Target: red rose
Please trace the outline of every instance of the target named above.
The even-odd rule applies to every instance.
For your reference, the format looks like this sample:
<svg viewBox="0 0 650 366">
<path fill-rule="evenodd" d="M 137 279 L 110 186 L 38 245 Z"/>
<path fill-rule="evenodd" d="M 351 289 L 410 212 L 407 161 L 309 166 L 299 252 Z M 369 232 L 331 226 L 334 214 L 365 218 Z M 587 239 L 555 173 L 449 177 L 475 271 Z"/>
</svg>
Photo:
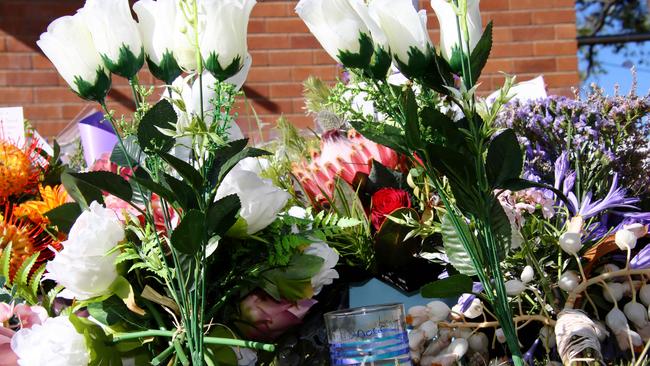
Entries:
<svg viewBox="0 0 650 366">
<path fill-rule="evenodd" d="M 371 222 L 378 231 L 385 220 L 387 215 L 389 215 L 396 210 L 402 208 L 410 208 L 411 204 L 408 192 L 400 189 L 390 188 L 384 188 L 377 191 L 372 197 Z"/>
</svg>

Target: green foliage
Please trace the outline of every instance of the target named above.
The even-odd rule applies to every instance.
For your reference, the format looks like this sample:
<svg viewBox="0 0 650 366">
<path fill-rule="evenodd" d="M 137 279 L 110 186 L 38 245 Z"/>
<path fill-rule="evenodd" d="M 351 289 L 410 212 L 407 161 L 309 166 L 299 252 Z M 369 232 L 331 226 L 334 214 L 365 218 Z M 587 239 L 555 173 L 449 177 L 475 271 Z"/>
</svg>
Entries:
<svg viewBox="0 0 650 366">
<path fill-rule="evenodd" d="M 180 252 L 189 255 L 195 255 L 206 243 L 206 221 L 205 214 L 198 210 L 190 210 L 184 215 L 179 224 L 172 233 L 171 238 L 171 243 L 174 248 Z"/>
<path fill-rule="evenodd" d="M 116 264 L 131 263 L 128 269 L 128 273 L 138 270 L 143 270 L 148 272 L 163 282 L 167 282 L 171 280 L 173 276 L 173 272 L 165 266 L 165 260 L 158 244 L 158 239 L 156 233 L 149 224 L 142 227 L 137 219 L 129 218 L 126 223 L 126 229 L 133 237 L 116 247 L 115 251 L 119 253 L 116 259 Z M 164 237 L 159 239 L 164 241 Z"/>
<path fill-rule="evenodd" d="M 30 304 L 37 304 L 39 299 L 40 287 L 40 283 L 45 272 L 45 265 L 36 266 L 40 253 L 36 253 L 26 258 L 13 276 L 10 274 L 10 265 L 13 253 L 12 243 L 10 242 L 1 250 L 0 261 L 0 277 L 4 278 L 4 287 L 11 289 L 11 297 L 25 300 Z"/>
<path fill-rule="evenodd" d="M 97 201 L 99 203 L 103 203 L 103 195 L 100 189 L 84 181 L 77 178 L 72 173 L 65 173 L 61 175 L 61 180 L 68 194 L 85 210 L 93 201 Z"/>
<path fill-rule="evenodd" d="M 49 211 L 44 214 L 50 221 L 51 225 L 56 226 L 59 231 L 64 233 L 68 233 L 76 220 L 81 214 L 81 209 L 77 203 L 70 202 L 57 207 Z"/>
<path fill-rule="evenodd" d="M 520 178 L 523 168 L 524 160 L 523 153 L 519 144 L 517 137 L 512 129 L 507 129 L 503 131 L 492 140 L 489 147 L 486 163 L 488 182 L 492 187 L 501 187 L 506 182 L 511 180 Z"/>
<path fill-rule="evenodd" d="M 122 366 L 122 361 L 120 353 L 113 347 L 112 336 L 106 335 L 102 328 L 88 319 L 78 317 L 72 313 L 69 317 L 77 332 L 83 335 L 90 355 L 90 361 L 88 366 Z"/>
<path fill-rule="evenodd" d="M 313 295 L 313 289 L 311 285 L 311 278 L 319 272 L 323 264 L 323 259 L 319 257 L 315 256 L 300 254 L 294 254 L 286 266 L 265 271 L 262 277 L 262 287 L 266 292 L 277 300 L 285 299 L 291 301 L 295 301 L 312 297 Z"/>
<path fill-rule="evenodd" d="M 94 172 L 78 173 L 69 173 L 70 176 L 74 178 L 78 182 L 82 182 L 101 191 L 105 191 L 129 203 L 133 197 L 133 192 L 130 184 L 125 179 L 118 175 L 111 172 L 103 171 L 92 171 Z"/>
<path fill-rule="evenodd" d="M 426 298 L 452 298 L 457 297 L 465 293 L 472 293 L 473 287 L 473 280 L 468 275 L 457 274 L 459 275 L 452 275 L 447 278 L 433 282 L 424 286 L 421 290 L 422 296 Z"/>
<path fill-rule="evenodd" d="M 492 36 L 493 32 L 493 23 L 491 20 L 486 27 L 482 36 L 472 52 L 470 59 L 473 85 L 477 83 L 489 57 L 492 48 L 493 38 Z"/>
<path fill-rule="evenodd" d="M 173 147 L 174 141 L 173 137 L 161 132 L 161 130 L 167 129 L 175 125 L 178 117 L 171 104 L 166 100 L 161 100 L 144 115 L 138 127 L 137 138 L 140 148 L 146 151 L 160 151 L 164 152 L 168 151 Z"/>
</svg>

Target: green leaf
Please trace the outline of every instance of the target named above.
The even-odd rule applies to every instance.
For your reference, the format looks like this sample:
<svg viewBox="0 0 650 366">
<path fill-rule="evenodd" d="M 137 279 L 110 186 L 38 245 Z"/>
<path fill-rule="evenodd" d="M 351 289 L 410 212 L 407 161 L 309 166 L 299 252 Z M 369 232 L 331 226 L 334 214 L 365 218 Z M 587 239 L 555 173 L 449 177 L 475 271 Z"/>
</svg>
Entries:
<svg viewBox="0 0 650 366">
<path fill-rule="evenodd" d="M 23 287 L 27 287 L 28 285 L 30 272 L 38 259 L 40 253 L 35 253 L 23 261 L 23 262 L 19 268 L 16 272 L 13 283 L 18 286 Z"/>
<path fill-rule="evenodd" d="M 406 182 L 403 174 L 397 171 L 392 170 L 381 164 L 381 163 L 373 159 L 372 163 L 372 167 L 366 183 L 366 191 L 374 192 L 382 188 L 392 188 L 403 189 Z"/>
<path fill-rule="evenodd" d="M 490 22 L 486 27 L 484 32 L 481 38 L 472 52 L 471 56 L 472 80 L 475 86 L 476 82 L 477 83 L 489 57 L 492 48 L 493 40 L 492 34 L 493 32 L 493 22 Z"/>
<path fill-rule="evenodd" d="M 270 155 L 270 153 L 264 150 L 259 149 L 250 147 L 247 147 L 233 156 L 224 163 L 219 170 L 218 181 L 222 181 L 225 176 L 242 160 L 251 157 L 258 157 L 268 155 Z"/>
<path fill-rule="evenodd" d="M 443 244 L 445 251 L 450 263 L 462 274 L 473 276 L 477 274 L 472 261 L 463 244 L 461 238 L 451 220 L 448 213 L 442 219 L 441 231 L 443 238 Z M 464 232 L 466 237 L 473 241 L 473 237 L 466 223 L 463 220 L 460 224 L 461 228 Z M 470 244 L 476 247 L 475 243 Z"/>
<path fill-rule="evenodd" d="M 365 137 L 374 142 L 392 149 L 405 155 L 410 155 L 409 152 L 410 151 L 405 142 L 405 136 L 403 132 L 400 128 L 385 124 L 378 125 L 374 124 L 370 125 L 359 121 L 349 121 L 353 128 Z"/>
<path fill-rule="evenodd" d="M 217 365 L 222 366 L 238 366 L 238 361 L 237 356 L 232 347 L 217 345 L 206 345 L 207 356 Z M 208 334 L 209 337 L 213 337 L 231 339 L 237 339 L 234 333 L 225 326 L 218 324 L 213 326 Z"/>
<path fill-rule="evenodd" d="M 523 168 L 523 154 L 516 135 L 512 129 L 505 129 L 491 141 L 488 151 L 486 165 L 487 176 L 489 182 L 492 187 L 497 187 L 510 180 L 520 178 Z"/>
<path fill-rule="evenodd" d="M 179 204 L 184 210 L 188 210 L 197 207 L 197 201 L 195 193 L 189 185 L 167 174 L 164 174 L 165 183 L 170 189 L 173 193 L 176 198 L 176 200 Z"/>
<path fill-rule="evenodd" d="M 422 141 L 420 135 L 420 131 L 418 111 L 418 107 L 415 94 L 411 88 L 406 88 L 402 93 L 400 100 L 402 112 L 404 120 L 404 126 L 406 141 L 411 150 L 418 150 L 422 145 Z"/>
<path fill-rule="evenodd" d="M 90 354 L 90 361 L 88 366 L 122 366 L 121 354 L 113 347 L 112 337 L 105 334 L 101 327 L 87 319 L 78 317 L 74 314 L 70 314 L 69 319 L 79 334 L 84 335 L 86 346 Z"/>
<path fill-rule="evenodd" d="M 497 251 L 500 261 L 505 258 L 508 251 L 511 247 L 512 233 L 512 226 L 509 219 L 500 203 L 496 198 L 492 198 L 492 202 L 489 217 L 491 230 L 495 241 L 498 246 Z"/>
<path fill-rule="evenodd" d="M 405 265 L 407 265 L 420 248 L 418 241 L 413 239 L 405 241 L 405 238 L 412 229 L 395 222 L 389 219 L 386 219 L 376 234 L 374 240 L 374 246 L 377 263 L 381 266 L 392 270 L 396 270 Z M 419 214 L 414 209 L 408 208 L 401 208 L 390 213 L 390 216 L 400 219 L 409 216 L 418 222 L 420 219 Z"/>
<path fill-rule="evenodd" d="M 175 156 L 165 153 L 160 153 L 161 158 L 171 166 L 184 180 L 187 183 L 191 186 L 198 192 L 202 191 L 203 185 L 203 178 L 199 172 L 193 167 L 189 164 L 182 160 L 175 157 Z"/>
<path fill-rule="evenodd" d="M 137 183 L 142 188 L 156 194 L 160 197 L 168 202 L 176 202 L 176 195 L 170 190 L 161 184 L 155 182 L 147 178 L 141 177 L 136 177 L 134 176 L 130 178 L 130 181 L 134 187 L 134 191 L 137 191 L 137 189 L 133 183 Z"/>
<path fill-rule="evenodd" d="M 132 168 L 138 166 L 140 162 L 142 155 L 143 154 L 141 150 L 136 137 L 132 135 L 126 136 L 123 140 L 124 150 L 119 143 L 115 145 L 111 154 L 110 161 L 122 167 L 128 167 Z"/>
<path fill-rule="evenodd" d="M 291 301 L 297 301 L 303 299 L 307 299 L 313 297 L 313 289 L 311 285 L 311 278 L 319 272 L 324 262 L 323 258 L 315 256 L 302 254 L 295 254 L 287 267 L 273 269 L 265 272 L 262 276 L 262 288 L 269 294 L 277 300 L 285 299 Z"/>
<path fill-rule="evenodd" d="M 347 68 L 366 69 L 369 65 L 373 55 L 374 47 L 371 37 L 367 34 L 359 32 L 359 49 L 358 53 L 351 53 L 353 52 L 339 50 L 338 57 L 339 61 Z"/>
<path fill-rule="evenodd" d="M 93 201 L 97 201 L 99 203 L 103 203 L 103 195 L 100 189 L 92 185 L 78 179 L 69 173 L 63 173 L 61 176 L 61 181 L 65 188 L 67 193 L 84 209 L 88 208 Z"/>
<path fill-rule="evenodd" d="M 460 131 L 457 123 L 437 109 L 430 107 L 425 107 L 420 113 L 420 118 L 425 128 L 430 128 L 431 130 L 427 137 L 430 139 L 429 143 L 435 144 L 452 148 L 457 151 L 463 151 L 466 144 L 465 136 Z"/>
<path fill-rule="evenodd" d="M 39 289 L 40 284 L 43 276 L 46 270 L 46 266 L 47 265 L 43 264 L 37 268 L 32 275 L 32 276 L 29 282 L 29 287 L 30 293 L 34 295 L 35 299 L 38 300 L 38 297 L 37 297 Z"/>
<path fill-rule="evenodd" d="M 472 293 L 473 287 L 473 282 L 470 276 L 461 274 L 457 274 L 444 279 L 433 282 L 426 285 L 421 289 L 421 295 L 425 298 L 454 298 L 460 296 L 465 293 Z"/>
<path fill-rule="evenodd" d="M 72 202 L 66 203 L 47 212 L 44 215 L 50 220 L 51 224 L 56 226 L 58 230 L 64 233 L 68 233 L 76 220 L 82 213 L 81 209 L 77 203 Z"/>
<path fill-rule="evenodd" d="M 207 213 L 206 227 L 210 236 L 215 235 L 223 238 L 230 228 L 236 223 L 239 212 L 241 208 L 241 204 L 238 195 L 234 194 L 225 197 L 211 204 L 211 205 Z"/>
<path fill-rule="evenodd" d="M 206 227 L 205 216 L 201 211 L 195 210 L 189 210 L 184 216 L 179 224 L 173 232 L 171 236 L 171 243 L 174 248 L 180 252 L 189 255 L 193 255 L 198 252 L 204 243 Z"/>
<path fill-rule="evenodd" d="M 122 299 L 114 295 L 101 302 L 94 302 L 89 304 L 87 308 L 91 316 L 103 324 L 108 326 L 112 326 L 122 322 L 130 327 L 143 329 L 143 318 L 138 316 L 127 308 Z"/>
<path fill-rule="evenodd" d="M 145 150 L 167 152 L 173 147 L 175 141 L 173 137 L 163 134 L 159 129 L 175 129 L 175 125 L 177 121 L 177 115 L 171 104 L 166 100 L 161 100 L 144 115 L 138 127 L 137 137 L 140 147 Z"/>
<path fill-rule="evenodd" d="M 95 171 L 97 172 L 77 173 L 70 173 L 70 175 L 79 181 L 82 181 L 102 191 L 105 191 L 127 202 L 131 202 L 133 195 L 131 186 L 125 179 L 118 175 L 111 172 L 103 171 Z"/>
<path fill-rule="evenodd" d="M 0 274 L 6 281 L 6 286 L 11 287 L 10 267 L 12 252 L 13 243 L 9 242 L 3 249 L 0 258 Z"/>
</svg>

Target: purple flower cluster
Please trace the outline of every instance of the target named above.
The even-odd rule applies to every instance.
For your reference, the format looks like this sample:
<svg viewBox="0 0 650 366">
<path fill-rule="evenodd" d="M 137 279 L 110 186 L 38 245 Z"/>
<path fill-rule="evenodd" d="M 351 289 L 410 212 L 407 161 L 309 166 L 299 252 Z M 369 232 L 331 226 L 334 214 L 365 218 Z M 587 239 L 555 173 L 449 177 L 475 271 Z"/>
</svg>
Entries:
<svg viewBox="0 0 650 366">
<path fill-rule="evenodd" d="M 650 97 L 639 97 L 632 93 L 628 95 L 608 97 L 603 94 L 601 90 L 595 88 L 586 98 L 549 97 L 543 100 L 527 102 L 514 102 L 505 107 L 497 121 L 500 126 L 514 128 L 526 150 L 526 165 L 527 175 L 548 183 L 554 182 L 555 163 L 562 154 L 568 152 L 571 156 L 571 161 L 581 165 L 573 167 L 578 174 L 581 192 L 592 191 L 595 196 L 607 195 L 612 173 L 618 173 L 621 183 L 632 195 L 644 198 L 650 198 L 650 176 L 647 171 L 650 166 L 650 126 L 646 117 L 650 111 Z M 597 187 L 592 186 L 597 182 L 605 183 Z"/>
</svg>

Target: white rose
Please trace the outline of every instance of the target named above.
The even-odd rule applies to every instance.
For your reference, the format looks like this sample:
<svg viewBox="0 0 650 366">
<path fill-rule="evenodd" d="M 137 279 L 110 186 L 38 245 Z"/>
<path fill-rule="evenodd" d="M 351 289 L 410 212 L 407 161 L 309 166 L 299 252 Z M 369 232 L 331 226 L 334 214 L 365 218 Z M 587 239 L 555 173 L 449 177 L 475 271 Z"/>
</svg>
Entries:
<svg viewBox="0 0 650 366">
<path fill-rule="evenodd" d="M 88 210 L 83 212 L 71 229 L 67 240 L 62 243 L 63 248 L 46 266 L 48 272 L 46 278 L 51 279 L 66 288 L 60 296 L 84 300 L 106 294 L 118 276 L 115 264 L 116 253 L 107 255 L 120 241 L 124 240 L 124 231 L 121 223 L 113 211 L 93 202 Z"/>
<path fill-rule="evenodd" d="M 409 53 L 414 50 L 418 51 L 424 55 L 429 55 L 433 48 L 428 34 L 427 25 L 426 11 L 422 10 L 418 13 L 414 7 L 411 0 L 374 0 L 369 5 L 369 9 L 370 15 L 383 31 L 387 40 L 388 45 L 393 56 L 399 63 L 408 64 L 410 56 Z"/>
<path fill-rule="evenodd" d="M 205 61 L 205 66 L 217 79 L 224 80 L 234 75 L 242 69 L 247 53 L 247 31 L 250 14 L 256 2 L 255 0 L 203 0 L 199 2 L 205 15 L 205 27 L 199 41 L 200 50 Z"/>
<path fill-rule="evenodd" d="M 339 254 L 325 243 L 323 241 L 318 243 L 313 243 L 304 250 L 304 254 L 321 257 L 324 261 L 323 264 L 319 272 L 311 279 L 312 287 L 314 290 L 314 295 L 319 294 L 324 286 L 332 284 L 334 279 L 338 279 L 340 274 L 334 269 L 339 260 Z"/>
<path fill-rule="evenodd" d="M 361 55 L 361 40 L 364 36 L 367 40 L 371 40 L 370 30 L 353 6 L 354 2 L 360 9 L 366 6 L 359 0 L 301 0 L 295 8 L 296 12 L 329 55 L 339 63 L 343 63 L 341 54 L 350 54 Z M 370 52 L 364 61 L 366 65 L 354 65 L 354 67 L 364 68 L 369 63 L 372 52 Z"/>
<path fill-rule="evenodd" d="M 11 348 L 18 358 L 18 366 L 84 366 L 89 364 L 89 353 L 86 347 L 84 336 L 78 333 L 73 325 L 67 317 L 60 316 L 53 318 L 48 318 L 41 324 L 37 324 L 29 328 L 23 328 L 14 335 L 11 342 Z"/>
<path fill-rule="evenodd" d="M 111 82 L 110 76 L 105 69 L 101 58 L 95 47 L 90 32 L 79 14 L 72 16 L 64 16 L 52 22 L 48 27 L 46 32 L 42 34 L 37 42 L 38 46 L 54 65 L 61 76 L 78 95 L 85 99 L 98 101 L 104 99 L 110 88 Z"/>
<path fill-rule="evenodd" d="M 462 33 L 462 47 L 459 42 L 456 14 L 452 4 L 447 0 L 432 0 L 431 5 L 438 19 L 440 26 L 440 49 L 443 57 L 450 61 L 455 50 L 467 49 L 465 45 L 467 41 Z M 467 22 L 469 37 L 470 52 L 475 48 L 483 33 L 482 23 L 479 6 L 480 0 L 467 0 Z"/>
<path fill-rule="evenodd" d="M 106 66 L 111 72 L 129 79 L 136 75 L 143 65 L 144 61 L 144 51 L 137 24 L 132 16 L 128 0 L 86 0 L 84 7 L 78 11 L 83 16 L 90 31 L 94 42 L 98 51 L 103 58 Z"/>
<path fill-rule="evenodd" d="M 247 222 L 247 234 L 253 234 L 265 228 L 272 223 L 276 219 L 279 212 L 284 208 L 290 197 L 288 193 L 273 185 L 272 181 L 268 179 L 262 179 L 254 172 L 242 169 L 241 167 L 236 167 L 229 172 L 223 180 L 217 191 L 216 198 L 217 200 L 232 194 L 236 194 L 239 198 L 241 203 L 240 217 Z"/>
<path fill-rule="evenodd" d="M 150 70 L 155 77 L 169 84 L 181 74 L 179 60 L 190 42 L 187 34 L 181 31 L 188 29 L 185 18 L 180 9 L 177 0 L 140 0 L 134 4 L 133 9 L 139 18 L 138 26 Z"/>
</svg>

